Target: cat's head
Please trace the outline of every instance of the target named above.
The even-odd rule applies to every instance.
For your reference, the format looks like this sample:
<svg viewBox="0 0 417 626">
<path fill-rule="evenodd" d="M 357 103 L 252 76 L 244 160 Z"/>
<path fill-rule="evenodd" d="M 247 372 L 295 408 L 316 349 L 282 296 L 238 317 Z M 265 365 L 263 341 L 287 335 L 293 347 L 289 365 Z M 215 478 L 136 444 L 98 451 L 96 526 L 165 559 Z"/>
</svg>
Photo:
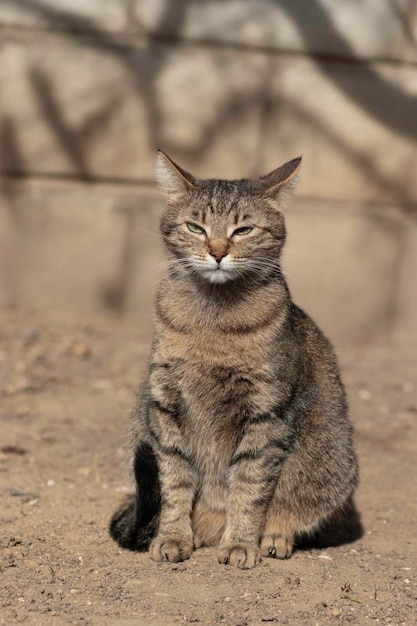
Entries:
<svg viewBox="0 0 417 626">
<path fill-rule="evenodd" d="M 161 219 L 161 230 L 164 242 L 174 260 L 179 276 L 194 276 L 212 283 L 220 284 L 250 276 L 263 278 L 279 270 L 279 258 L 286 234 L 282 210 L 291 195 L 296 183 L 301 157 L 293 160 L 268 174 L 257 179 L 227 180 L 197 179 L 174 163 L 167 155 L 160 151 L 158 155 L 156 174 L 157 181 L 167 197 L 167 208 Z"/>
</svg>

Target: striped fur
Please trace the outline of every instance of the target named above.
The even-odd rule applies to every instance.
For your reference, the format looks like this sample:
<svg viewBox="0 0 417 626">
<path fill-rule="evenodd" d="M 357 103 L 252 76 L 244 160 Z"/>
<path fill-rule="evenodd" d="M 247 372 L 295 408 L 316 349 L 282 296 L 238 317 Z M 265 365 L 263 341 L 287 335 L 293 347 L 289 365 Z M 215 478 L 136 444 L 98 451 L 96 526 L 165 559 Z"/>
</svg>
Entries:
<svg viewBox="0 0 417 626">
<path fill-rule="evenodd" d="M 278 260 L 286 237 L 282 208 L 294 186 L 300 160 L 295 160 L 256 181 L 196 180 L 160 152 L 156 177 L 167 194 L 167 209 L 160 223 L 169 263 L 156 297 L 154 338 L 147 379 L 133 416 L 130 441 L 137 491 L 116 513 L 111 523 L 111 533 L 121 546 L 139 550 L 149 547 L 151 558 L 157 561 L 179 561 L 189 557 L 193 549 L 205 545 L 218 545 L 218 561 L 244 568 L 254 567 L 262 557 L 288 558 L 292 553 L 294 538 L 317 529 L 348 503 L 357 483 L 357 466 L 345 395 L 332 347 L 311 319 L 293 303 Z"/>
</svg>

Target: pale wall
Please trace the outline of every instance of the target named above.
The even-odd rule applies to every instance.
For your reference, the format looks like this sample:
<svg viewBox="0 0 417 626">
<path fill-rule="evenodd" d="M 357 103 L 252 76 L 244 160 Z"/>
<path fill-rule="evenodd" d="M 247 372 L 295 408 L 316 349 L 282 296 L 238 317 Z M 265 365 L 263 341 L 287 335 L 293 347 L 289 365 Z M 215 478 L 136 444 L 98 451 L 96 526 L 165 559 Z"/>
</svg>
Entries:
<svg viewBox="0 0 417 626">
<path fill-rule="evenodd" d="M 157 232 L 161 203 L 153 188 L 155 151 L 160 146 L 198 176 L 239 177 L 260 174 L 301 153 L 304 157 L 302 178 L 295 205 L 288 217 L 289 238 L 284 264 L 296 301 L 309 310 L 336 341 L 364 341 L 390 329 L 417 330 L 416 308 L 417 106 L 417 5 L 410 1 L 353 3 L 349 0 L 274 1 L 146 0 L 4 0 L 0 7 L 1 42 L 0 55 L 0 305 L 21 308 L 119 311 L 149 320 L 157 265 L 162 259 L 158 238 L 142 230 Z"/>
</svg>

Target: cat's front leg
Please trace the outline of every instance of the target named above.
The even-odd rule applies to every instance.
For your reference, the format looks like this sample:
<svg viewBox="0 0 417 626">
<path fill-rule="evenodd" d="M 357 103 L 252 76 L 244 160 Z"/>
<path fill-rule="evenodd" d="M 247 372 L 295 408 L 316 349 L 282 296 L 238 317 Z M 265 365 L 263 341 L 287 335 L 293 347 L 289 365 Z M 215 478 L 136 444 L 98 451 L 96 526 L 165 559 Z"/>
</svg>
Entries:
<svg viewBox="0 0 417 626">
<path fill-rule="evenodd" d="M 191 524 L 191 509 L 197 486 L 197 476 L 190 459 L 184 449 L 178 426 L 166 408 L 162 407 L 160 402 L 151 409 L 150 422 L 158 464 L 161 489 L 161 507 L 158 531 L 150 546 L 150 555 L 153 560 L 158 561 L 178 562 L 189 558 L 193 549 L 193 534 Z"/>
<path fill-rule="evenodd" d="M 229 494 L 226 527 L 219 546 L 218 559 L 220 563 L 233 565 L 242 569 L 253 568 L 260 562 L 259 540 L 265 523 L 266 511 L 275 489 L 284 460 L 288 455 L 290 446 L 288 430 L 285 423 L 274 423 L 274 416 L 270 415 L 247 425 L 245 434 L 232 458 L 229 473 Z"/>
<path fill-rule="evenodd" d="M 189 462 L 182 455 L 180 450 L 164 449 L 159 459 L 161 487 L 161 509 L 159 527 L 157 535 L 152 542 L 150 548 L 150 555 L 153 560 L 160 561 L 178 562 L 189 558 L 193 550 L 193 534 L 191 524 L 191 510 L 196 488 L 196 478 Z"/>
</svg>

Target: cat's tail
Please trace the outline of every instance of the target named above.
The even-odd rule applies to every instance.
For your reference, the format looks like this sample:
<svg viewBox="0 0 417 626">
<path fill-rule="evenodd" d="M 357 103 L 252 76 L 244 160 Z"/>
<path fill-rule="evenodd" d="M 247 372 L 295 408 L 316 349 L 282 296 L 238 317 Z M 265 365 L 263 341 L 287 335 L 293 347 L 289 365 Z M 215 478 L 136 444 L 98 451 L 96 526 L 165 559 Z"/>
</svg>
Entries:
<svg viewBox="0 0 417 626">
<path fill-rule="evenodd" d="M 142 551 L 147 550 L 158 529 L 161 497 L 158 466 L 155 455 L 150 445 L 141 443 L 137 448 L 135 454 L 135 463 L 134 467 L 137 486 L 136 494 L 129 495 L 111 519 L 109 529 L 111 536 L 121 547 L 136 551 Z"/>
<path fill-rule="evenodd" d="M 152 518 L 147 524 L 141 525 L 140 514 L 138 510 L 138 500 L 136 494 L 132 494 L 126 498 L 122 505 L 115 513 L 111 519 L 109 529 L 111 537 L 122 547 L 135 551 L 144 551 L 148 549 L 152 539 L 156 533 L 158 523 L 158 519 Z"/>
</svg>

